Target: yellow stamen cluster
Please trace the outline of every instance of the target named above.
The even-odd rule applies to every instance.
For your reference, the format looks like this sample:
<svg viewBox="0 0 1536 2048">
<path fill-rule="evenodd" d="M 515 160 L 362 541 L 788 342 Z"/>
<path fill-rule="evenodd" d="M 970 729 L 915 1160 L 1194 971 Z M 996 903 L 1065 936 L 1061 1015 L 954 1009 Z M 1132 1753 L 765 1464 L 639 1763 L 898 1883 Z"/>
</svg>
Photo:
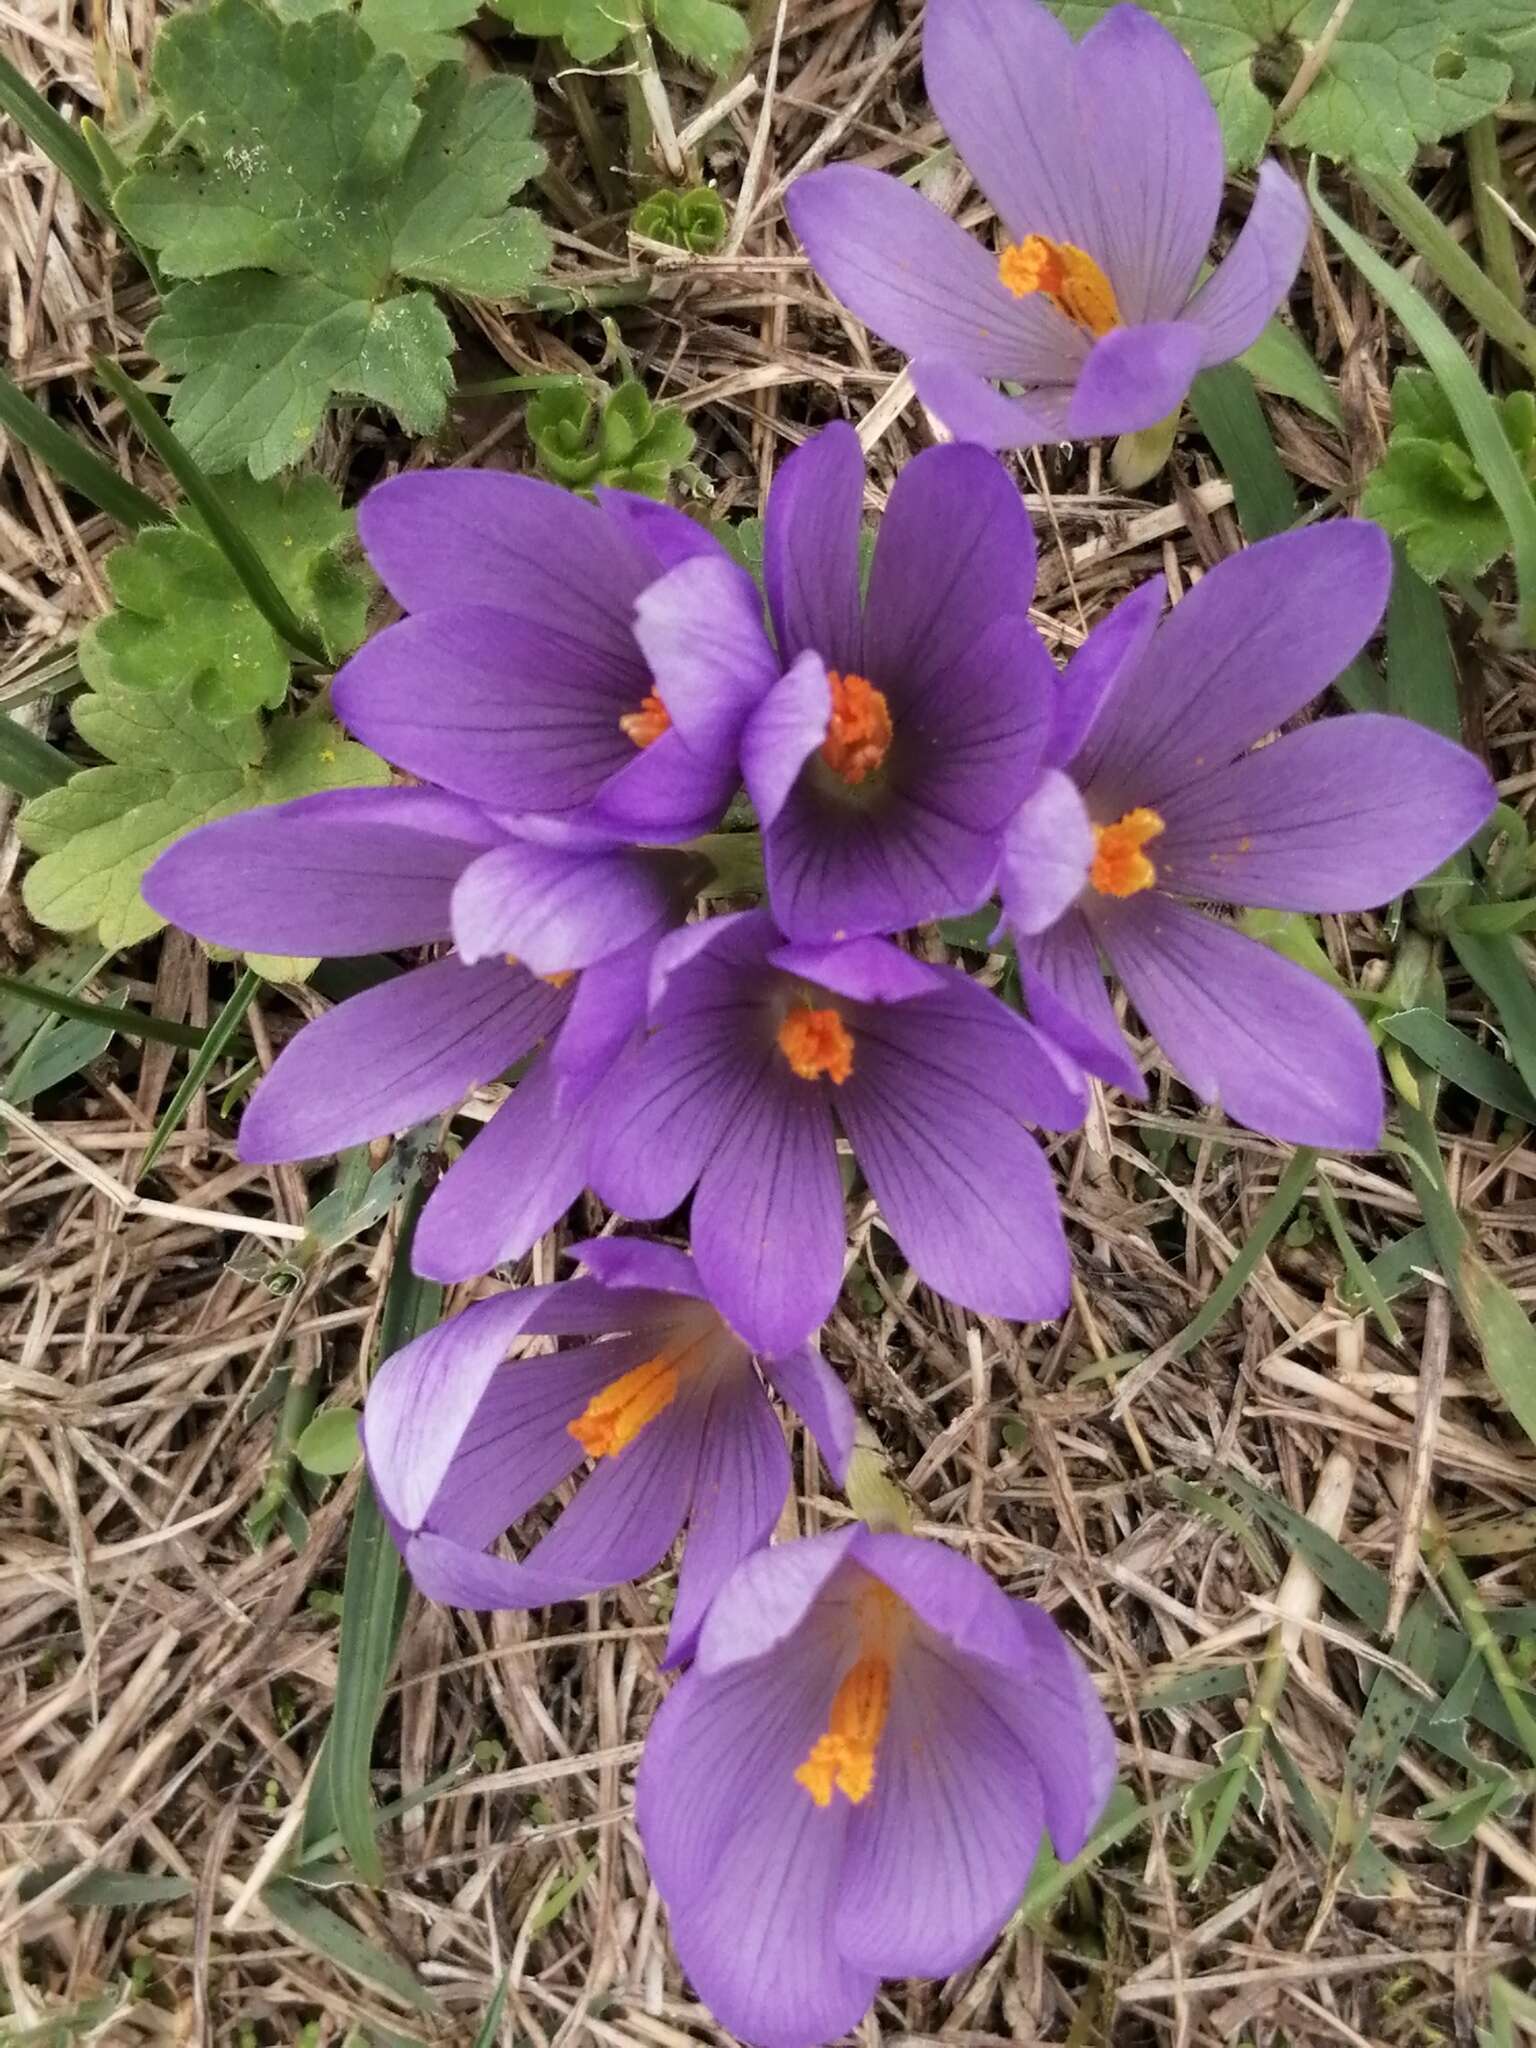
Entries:
<svg viewBox="0 0 1536 2048">
<path fill-rule="evenodd" d="M 680 1376 L 677 1363 L 664 1352 L 627 1372 L 599 1391 L 567 1429 L 591 1459 L 615 1456 L 633 1441 L 647 1424 L 671 1405 L 677 1394 Z"/>
<path fill-rule="evenodd" d="M 1041 292 L 1069 319 L 1096 339 L 1124 325 L 1112 284 L 1096 261 L 1079 247 L 1032 233 L 1018 243 L 1005 245 L 999 253 L 999 280 L 1018 299 Z"/>
<path fill-rule="evenodd" d="M 672 721 L 666 706 L 655 692 L 648 692 L 643 698 L 639 710 L 621 716 L 618 722 L 622 732 L 639 749 L 647 748 L 671 728 Z"/>
<path fill-rule="evenodd" d="M 778 1045 L 796 1076 L 809 1081 L 825 1076 L 840 1087 L 849 1077 L 853 1068 L 854 1041 L 837 1008 L 814 1009 L 806 1005 L 797 1005 L 787 1012 L 777 1032 Z"/>
<path fill-rule="evenodd" d="M 857 674 L 829 671 L 833 707 L 820 757 L 835 774 L 850 787 L 860 785 L 883 764 L 893 738 L 893 726 L 886 696 L 865 678 Z"/>
<path fill-rule="evenodd" d="M 1123 899 L 1155 885 L 1157 870 L 1143 850 L 1146 844 L 1165 832 L 1165 822 L 1154 810 L 1140 807 L 1130 810 L 1112 825 L 1095 828 L 1095 852 L 1090 872 L 1091 886 L 1100 893 Z"/>
</svg>

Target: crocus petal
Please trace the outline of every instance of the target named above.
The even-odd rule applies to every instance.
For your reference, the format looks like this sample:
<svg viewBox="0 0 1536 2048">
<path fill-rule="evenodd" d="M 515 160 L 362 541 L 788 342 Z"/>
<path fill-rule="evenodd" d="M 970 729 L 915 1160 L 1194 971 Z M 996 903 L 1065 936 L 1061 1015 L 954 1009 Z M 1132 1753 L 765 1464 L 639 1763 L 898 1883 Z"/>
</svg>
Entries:
<svg viewBox="0 0 1536 2048">
<path fill-rule="evenodd" d="M 1046 1822 L 1056 1854 L 1065 1861 L 1079 1854 L 1103 1814 L 1116 1774 L 1116 1747 L 1113 1731 L 1082 1660 L 1049 1615 L 1026 1601 L 1011 1602 L 1021 1637 L 1022 1660 L 1011 1675 L 984 1688 L 991 1702 L 1035 1761 L 1044 1796 Z"/>
<path fill-rule="evenodd" d="M 1054 1012 L 1048 1004 L 1039 1019 L 1045 1030 L 1066 1045 L 1086 1068 L 1140 1100 L 1146 1098 L 1145 1084 L 1121 1032 L 1100 964 L 1098 942 L 1083 913 L 1072 910 L 1042 935 L 1018 940 L 1017 953 L 1032 1013 L 1040 989 L 1057 999 Z M 1074 1034 L 1067 1020 L 1076 1018 L 1079 1030 Z"/>
<path fill-rule="evenodd" d="M 1193 1092 L 1238 1121 L 1289 1143 L 1336 1149 L 1369 1149 L 1379 1142 L 1383 1121 L 1382 1089 L 1376 1053 L 1368 1031 L 1348 1001 L 1318 978 L 1240 933 L 1153 891 L 1094 912 L 1100 938 L 1146 1026 Z"/>
<path fill-rule="evenodd" d="M 1007 376 L 1030 382 L 1068 382 L 1083 352 L 1078 332 L 1039 295 L 1016 299 L 1000 282 L 996 257 L 912 187 L 887 174 L 852 165 L 836 165 L 795 179 L 786 195 L 787 214 L 816 271 L 834 294 L 887 343 L 912 357 L 941 359 L 980 376 Z"/>
<path fill-rule="evenodd" d="M 1160 574 L 1137 586 L 1095 625 L 1058 678 L 1054 713 L 1045 758 L 1051 767 L 1066 767 L 1078 753 L 1109 695 L 1146 655 L 1166 603 L 1166 582 Z"/>
<path fill-rule="evenodd" d="M 1044 770 L 1033 792 L 1008 823 L 1003 834 L 1000 872 L 1005 920 L 1016 930 L 1029 936 L 1045 930 L 1071 906 L 1086 885 L 1095 850 L 1094 829 L 1075 783 L 1057 769 Z"/>
<path fill-rule="evenodd" d="M 601 1282 L 614 1288 L 640 1287 L 701 1298 L 704 1292 L 692 1259 L 679 1249 L 643 1238 L 614 1236 L 583 1240 L 565 1247 L 565 1256 L 580 1263 Z"/>
<path fill-rule="evenodd" d="M 1333 520 L 1307 530 L 1275 536 L 1225 559 L 1195 586 L 1161 624 L 1143 661 L 1122 670 L 1072 770 L 1097 816 L 1112 818 L 1133 805 L 1158 806 L 1179 787 L 1227 761 L 1284 723 L 1341 672 L 1369 639 L 1385 607 L 1392 572 L 1391 547 L 1381 529 L 1363 520 Z"/>
<path fill-rule="evenodd" d="M 846 1865 L 836 1910 L 836 1946 L 851 1962 L 884 1975 L 945 1976 L 975 1959 L 994 1939 L 1021 1897 L 1043 1830 L 1043 1798 L 1038 1772 L 1015 1736 L 971 1682 L 963 1662 L 917 1641 L 904 1650 L 892 1689 L 889 1715 L 880 1744 L 873 1794 L 850 1817 Z"/>
<path fill-rule="evenodd" d="M 831 713 L 831 689 L 822 656 L 810 650 L 799 656 L 753 711 L 743 734 L 741 758 L 744 782 L 764 830 L 776 822 L 806 762 L 826 740 Z"/>
<path fill-rule="evenodd" d="M 769 495 L 764 532 L 764 583 L 783 662 L 788 665 L 809 650 L 832 669 L 861 671 L 862 653 L 859 536 L 866 467 L 856 434 L 848 424 L 834 423 L 794 452 L 777 472 Z"/>
<path fill-rule="evenodd" d="M 1085 245 L 1111 278 L 1123 319 L 1132 324 L 1170 319 L 1180 312 L 1195 281 L 1214 232 L 1224 184 L 1224 151 L 1218 119 L 1207 86 L 1173 34 L 1140 8 L 1122 4 L 1107 12 L 1080 42 L 1074 65 L 1076 118 L 1085 139 L 1087 163 L 1098 195 L 1099 240 Z"/>
<path fill-rule="evenodd" d="M 685 840 L 714 829 L 740 782 L 735 747 L 700 755 L 685 743 L 679 732 L 668 730 L 646 748 L 632 752 L 631 757 L 604 785 L 581 816 L 617 839 L 662 842 Z"/>
<path fill-rule="evenodd" d="M 690 749 L 710 759 L 734 755 L 746 715 L 777 679 L 780 669 L 764 628 L 761 601 L 751 577 L 719 553 L 687 560 L 646 589 L 636 604 L 635 637 L 650 666 L 656 690 L 669 713 L 673 727 Z"/>
<path fill-rule="evenodd" d="M 1384 903 L 1423 878 L 1468 841 L 1497 803 L 1497 790 L 1482 763 L 1466 749 L 1407 718 L 1358 713 L 1311 724 L 1245 756 L 1167 801 L 1166 832 L 1155 844 L 1160 885 L 1207 900 L 1306 911 L 1352 911 Z"/>
<path fill-rule="evenodd" d="M 825 1320 L 836 1300 L 842 1277 L 845 1224 L 843 1194 L 825 1085 L 797 1078 L 773 1045 L 758 1068 L 749 1071 L 734 1108 L 722 1122 L 696 1192 L 692 1215 L 693 1252 L 709 1297 L 751 1350 L 765 1356 L 780 1355 L 799 1345 Z"/>
<path fill-rule="evenodd" d="M 185 836 L 161 855 L 143 878 L 144 897 L 163 917 L 213 943 L 276 953 L 337 956 L 391 950 L 448 936 L 448 904 L 457 876 L 500 836 L 485 815 L 469 804 L 426 788 L 330 791 L 219 820 Z"/>
<path fill-rule="evenodd" d="M 470 1089 L 494 1077 L 552 1029 L 567 1000 L 520 969 L 498 962 L 469 967 L 452 955 L 363 991 L 305 1027 L 284 1051 L 252 1097 L 241 1122 L 240 1157 L 262 1162 L 319 1157 L 415 1123 L 455 1105 Z"/>
<path fill-rule="evenodd" d="M 938 417 L 957 440 L 974 442 L 990 450 L 1006 450 L 1072 439 L 1068 421 L 1073 395 L 1073 385 L 1056 382 L 1035 384 L 1024 398 L 1005 396 L 974 371 L 937 355 L 915 359 L 911 365 L 914 384 L 921 402 Z"/>
<path fill-rule="evenodd" d="M 1036 546 L 1025 504 L 1003 464 L 973 444 L 925 449 L 904 466 L 894 485 L 881 523 L 871 571 L 866 609 L 864 657 L 868 676 L 896 700 L 893 707 L 903 719 L 940 710 L 943 691 L 959 671 L 975 684 L 977 644 L 1002 620 L 1032 636 L 1024 624 L 1035 587 Z"/>
<path fill-rule="evenodd" d="M 799 1416 L 812 1435 L 831 1474 L 839 1487 L 844 1483 L 855 1440 L 856 1414 L 845 1385 L 821 1354 L 813 1341 L 791 1352 L 762 1361 L 763 1369 L 776 1391 Z"/>
<path fill-rule="evenodd" d="M 568 1113 L 585 1103 L 606 1078 L 644 1024 L 650 963 L 654 948 L 654 935 L 650 935 L 583 970 L 576 982 L 569 1011 L 548 1053 L 556 1084 L 558 1109 Z"/>
<path fill-rule="evenodd" d="M 434 1190 L 421 1214 L 411 1258 L 416 1273 L 446 1283 L 462 1281 L 524 1256 L 572 1205 L 584 1188 L 591 1121 L 558 1101 L 558 1077 L 547 1053 L 530 1068 Z"/>
<path fill-rule="evenodd" d="M 711 1015 L 668 1023 L 621 1060 L 593 1098 L 588 1173 L 593 1189 L 608 1206 L 624 1214 L 648 1219 L 666 1216 L 682 1202 L 716 1147 L 720 1130 L 740 1091 L 742 1062 L 738 1035 Z"/>
<path fill-rule="evenodd" d="M 619 658 L 628 644 L 630 608 L 646 579 L 646 565 L 618 524 L 572 493 L 541 480 L 486 470 L 440 470 L 399 476 L 368 492 L 359 508 L 359 533 L 370 561 L 396 600 L 409 611 L 485 605 L 516 613 L 523 622 L 566 640 L 573 649 Z"/>
<path fill-rule="evenodd" d="M 687 1660 L 693 1653 L 702 1624 L 717 1593 L 740 1562 L 769 1541 L 788 1493 L 792 1469 L 780 1424 L 743 1351 L 738 1365 L 721 1369 L 710 1394 L 689 1513 L 688 1531 L 665 1658 L 667 1668 Z"/>
<path fill-rule="evenodd" d="M 1201 332 L 1203 368 L 1228 361 L 1253 345 L 1292 287 L 1304 252 L 1309 226 L 1309 210 L 1298 184 L 1277 164 L 1269 159 L 1260 166 L 1254 202 L 1235 243 L 1188 305 L 1183 318 Z"/>
<path fill-rule="evenodd" d="M 1200 365 L 1202 341 L 1195 329 L 1174 320 L 1112 330 L 1094 343 L 1083 366 L 1068 408 L 1067 423 L 1072 438 L 1127 434 L 1157 425 L 1181 404 Z"/>
<path fill-rule="evenodd" d="M 772 966 L 854 1000 L 884 1004 L 906 1002 L 944 990 L 950 985 L 946 969 L 916 959 L 886 938 L 867 936 L 838 943 L 791 942 L 776 946 L 768 956 Z"/>
<path fill-rule="evenodd" d="M 631 636 L 620 647 L 571 645 L 509 612 L 461 604 L 402 620 L 374 637 L 344 666 L 333 687 L 334 709 L 350 731 L 412 774 L 505 811 L 564 811 L 589 799 L 635 753 L 618 720 L 639 707 L 651 681 Z"/>
<path fill-rule="evenodd" d="M 704 524 L 673 507 L 642 496 L 599 484 L 594 493 L 604 516 L 619 526 L 636 551 L 651 557 L 657 574 L 662 576 L 685 561 L 711 557 L 729 560 L 720 544 Z"/>
<path fill-rule="evenodd" d="M 630 849 L 579 851 L 510 838 L 467 865 L 453 890 L 453 930 L 460 956 L 468 962 L 511 954 L 539 976 L 579 970 L 632 944 L 649 930 L 662 928 L 680 897 L 683 862 L 676 857 Z"/>
</svg>

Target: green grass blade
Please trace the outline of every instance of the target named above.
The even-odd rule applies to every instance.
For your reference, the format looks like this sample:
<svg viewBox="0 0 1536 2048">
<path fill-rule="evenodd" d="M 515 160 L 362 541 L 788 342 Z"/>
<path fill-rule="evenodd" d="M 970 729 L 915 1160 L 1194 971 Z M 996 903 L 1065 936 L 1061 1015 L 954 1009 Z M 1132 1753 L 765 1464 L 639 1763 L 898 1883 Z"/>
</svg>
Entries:
<svg viewBox="0 0 1536 2048">
<path fill-rule="evenodd" d="M 150 525 L 171 523 L 171 514 L 124 478 L 74 434 L 59 425 L 16 385 L 9 376 L 0 370 L 0 424 L 65 484 L 132 532 Z"/>
<path fill-rule="evenodd" d="M 264 1904 L 301 1944 L 347 1974 L 383 1990 L 408 2009 L 425 2013 L 436 2012 L 436 2002 L 405 1964 L 357 1931 L 352 1924 L 290 1879 L 281 1877 L 270 1880 L 261 1893 Z"/>
<path fill-rule="evenodd" d="M 1249 372 L 1234 361 L 1199 373 L 1191 390 L 1191 404 L 1198 424 L 1233 487 L 1239 519 L 1250 542 L 1284 531 L 1298 519 L 1298 507 L 1293 485 L 1278 456 Z"/>
<path fill-rule="evenodd" d="M 1462 967 L 1495 1006 L 1512 1060 L 1528 1090 L 1536 1095 L 1536 991 L 1526 973 L 1516 938 L 1485 936 L 1464 930 L 1453 924 L 1446 936 Z"/>
<path fill-rule="evenodd" d="M 1536 328 L 1522 315 L 1517 302 L 1512 302 L 1403 178 L 1356 173 L 1367 194 L 1490 337 L 1516 357 L 1530 375 L 1536 376 Z"/>
<path fill-rule="evenodd" d="M 272 578 L 266 566 L 227 511 L 217 489 L 191 456 L 145 392 L 112 359 L 93 357 L 96 374 L 120 400 L 136 428 L 177 481 L 188 501 L 193 505 L 255 605 L 275 631 L 294 650 L 320 667 L 330 666 L 323 645 L 295 615 Z"/>
<path fill-rule="evenodd" d="M 93 153 L 80 131 L 67 122 L 6 59 L 0 56 L 0 107 L 33 143 L 40 149 L 102 218 L 115 226 L 115 218 L 102 172 Z"/>
<path fill-rule="evenodd" d="M 1484 1049 L 1429 1008 L 1415 1008 L 1381 1017 L 1381 1031 L 1412 1050 L 1428 1067 L 1480 1100 L 1536 1126 L 1536 1100 L 1511 1063 Z"/>
<path fill-rule="evenodd" d="M 133 1008 L 93 1002 L 0 972 L 0 993 L 10 994 L 60 1016 L 101 1025 L 132 1039 L 156 1041 L 195 1050 L 202 1047 L 206 1033 L 197 1027 L 179 1024 Z"/>
<path fill-rule="evenodd" d="M 1236 360 L 1260 387 L 1292 400 L 1339 429 L 1344 423 L 1337 398 L 1302 338 L 1277 317 L 1270 320 L 1256 342 Z"/>
<path fill-rule="evenodd" d="M 74 765 L 67 756 L 8 716 L 0 716 L 0 783 L 25 798 L 36 796 L 67 781 L 74 771 Z"/>
<path fill-rule="evenodd" d="M 1461 713 L 1444 607 L 1437 590 L 1412 571 L 1400 546 L 1394 543 L 1394 573 L 1387 617 L 1387 708 L 1458 741 L 1462 739 Z"/>
<path fill-rule="evenodd" d="M 472 2048 L 493 2048 L 496 2037 L 509 1992 L 510 1970 L 504 1972 L 472 2043 Z"/>
<path fill-rule="evenodd" d="M 261 976 L 247 967 L 233 993 L 207 1031 L 202 1044 L 193 1056 L 186 1075 L 156 1127 L 139 1173 L 140 1181 L 151 1172 L 171 1137 L 179 1127 L 194 1096 L 227 1046 L 244 1017 L 261 983 Z"/>
<path fill-rule="evenodd" d="M 1184 1330 L 1151 1355 L 1167 1363 L 1184 1356 L 1211 1333 L 1236 1300 L 1271 1243 L 1296 1208 L 1310 1183 L 1319 1154 L 1312 1149 L 1298 1148 L 1272 1194 L 1259 1213 L 1251 1233 L 1201 1309 Z"/>
</svg>

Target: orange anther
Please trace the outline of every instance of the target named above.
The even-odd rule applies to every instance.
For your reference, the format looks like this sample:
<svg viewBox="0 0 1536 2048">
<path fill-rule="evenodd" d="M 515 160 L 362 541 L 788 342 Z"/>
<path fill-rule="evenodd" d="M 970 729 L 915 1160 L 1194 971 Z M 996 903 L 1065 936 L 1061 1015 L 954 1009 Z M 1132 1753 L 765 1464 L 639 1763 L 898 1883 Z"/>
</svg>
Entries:
<svg viewBox="0 0 1536 2048">
<path fill-rule="evenodd" d="M 1079 247 L 1032 233 L 1017 244 L 1006 244 L 999 253 L 999 278 L 1008 291 L 1019 298 L 1042 292 L 1068 318 L 1097 339 L 1123 325 L 1113 286 L 1097 262 Z"/>
<path fill-rule="evenodd" d="M 851 787 L 860 784 L 883 763 L 892 741 L 893 727 L 886 696 L 861 675 L 827 672 L 832 694 L 832 711 L 820 756 L 835 774 Z"/>
<path fill-rule="evenodd" d="M 1097 892 L 1123 899 L 1155 885 L 1157 870 L 1142 848 L 1165 830 L 1164 820 L 1152 809 L 1140 807 L 1128 811 L 1114 824 L 1095 828 L 1096 849 L 1090 872 L 1091 885 Z"/>
<path fill-rule="evenodd" d="M 854 1041 L 836 1008 L 815 1009 L 799 1004 L 787 1012 L 777 1032 L 777 1043 L 795 1074 L 808 1081 L 826 1077 L 839 1086 L 849 1078 L 853 1068 Z"/>
<path fill-rule="evenodd" d="M 621 716 L 618 722 L 621 730 L 636 747 L 643 749 L 651 745 L 671 728 L 671 717 L 666 707 L 656 692 L 649 692 L 643 698 L 639 710 Z"/>
</svg>

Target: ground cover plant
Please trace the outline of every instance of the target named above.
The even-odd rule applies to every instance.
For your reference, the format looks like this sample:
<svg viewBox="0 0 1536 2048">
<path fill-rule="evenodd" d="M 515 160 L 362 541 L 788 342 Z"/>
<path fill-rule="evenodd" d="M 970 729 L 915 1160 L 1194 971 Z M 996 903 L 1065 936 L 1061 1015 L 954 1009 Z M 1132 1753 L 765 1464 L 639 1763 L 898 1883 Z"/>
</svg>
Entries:
<svg viewBox="0 0 1536 2048">
<path fill-rule="evenodd" d="M 1205 16 L 1081 0 L 645 0 L 645 6 L 241 0 L 81 9 L 35 3 L 0 22 L 11 321 L 1 396 L 0 598 L 17 628 L 0 675 L 7 1657 L 1 2039 L 258 2043 L 1231 2041 L 1515 2042 L 1535 2030 L 1536 1387 L 1526 1186 L 1536 1105 L 1532 771 L 1535 36 L 1524 6 L 1231 1 Z"/>
</svg>

